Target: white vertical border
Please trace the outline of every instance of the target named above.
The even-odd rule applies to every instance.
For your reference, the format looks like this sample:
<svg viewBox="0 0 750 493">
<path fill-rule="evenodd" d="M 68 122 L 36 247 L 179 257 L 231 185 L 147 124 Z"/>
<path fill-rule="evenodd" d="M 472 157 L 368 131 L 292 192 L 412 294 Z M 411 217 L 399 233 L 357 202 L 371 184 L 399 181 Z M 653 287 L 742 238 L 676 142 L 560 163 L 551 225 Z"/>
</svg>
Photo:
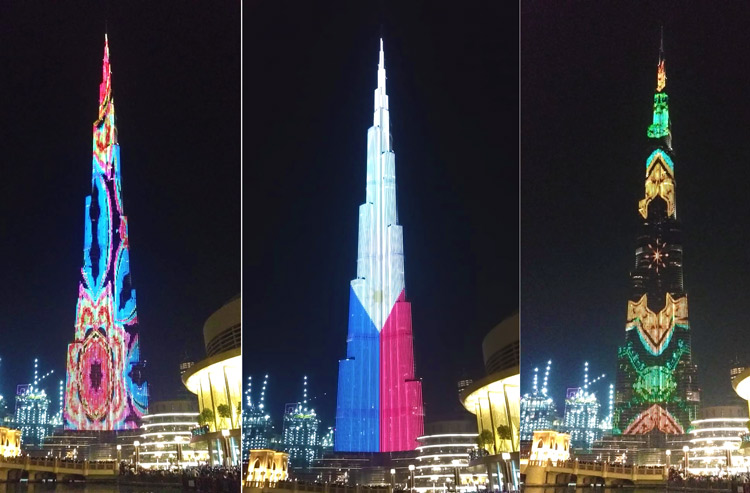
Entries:
<svg viewBox="0 0 750 493">
<path fill-rule="evenodd" d="M 240 377 L 240 408 L 239 421 L 240 441 L 239 445 L 240 453 L 239 461 L 240 465 L 240 485 L 243 484 L 245 475 L 242 469 L 242 460 L 244 440 L 243 431 L 243 414 L 245 409 L 243 396 L 244 368 L 243 360 L 244 332 L 243 304 L 242 300 L 244 271 L 243 266 L 243 232 L 242 228 L 243 220 L 243 119 L 243 52 L 243 2 L 240 0 L 240 90 L 240 193 L 240 326 L 241 330 Z"/>
</svg>

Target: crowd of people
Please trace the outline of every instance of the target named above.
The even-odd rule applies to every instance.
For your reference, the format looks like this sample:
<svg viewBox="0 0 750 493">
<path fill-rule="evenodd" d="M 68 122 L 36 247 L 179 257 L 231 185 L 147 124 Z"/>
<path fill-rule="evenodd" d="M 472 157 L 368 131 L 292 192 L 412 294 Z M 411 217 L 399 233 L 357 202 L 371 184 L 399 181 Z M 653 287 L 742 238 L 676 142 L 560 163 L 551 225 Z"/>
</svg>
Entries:
<svg viewBox="0 0 750 493">
<path fill-rule="evenodd" d="M 668 479 L 668 484 L 671 486 L 691 488 L 702 491 L 723 490 L 728 490 L 739 493 L 750 493 L 750 474 L 742 473 L 733 476 L 703 475 L 690 475 L 685 477 L 684 472 L 670 467 Z"/>
<path fill-rule="evenodd" d="M 198 492 L 205 493 L 234 492 L 240 491 L 241 470 L 239 466 L 230 467 L 202 465 L 173 470 L 136 468 L 131 464 L 123 462 L 120 468 L 120 474 L 123 481 L 137 483 L 151 483 L 180 486 L 184 489 L 194 489 Z"/>
</svg>

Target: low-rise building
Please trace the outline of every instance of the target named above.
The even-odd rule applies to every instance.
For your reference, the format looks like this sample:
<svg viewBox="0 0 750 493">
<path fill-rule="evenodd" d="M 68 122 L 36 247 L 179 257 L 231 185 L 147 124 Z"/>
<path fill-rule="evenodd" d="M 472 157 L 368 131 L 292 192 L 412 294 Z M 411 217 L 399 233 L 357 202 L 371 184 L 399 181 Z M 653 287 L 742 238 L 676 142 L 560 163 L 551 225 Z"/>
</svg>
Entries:
<svg viewBox="0 0 750 493">
<path fill-rule="evenodd" d="M 182 380 L 187 389 L 198 397 L 199 415 L 198 422 L 204 426 L 195 428 L 190 444 L 201 443 L 207 447 L 210 465 L 240 465 L 241 433 L 241 376 L 242 371 L 241 356 L 241 298 L 238 294 L 208 318 L 203 329 L 207 357 L 184 370 Z"/>
</svg>

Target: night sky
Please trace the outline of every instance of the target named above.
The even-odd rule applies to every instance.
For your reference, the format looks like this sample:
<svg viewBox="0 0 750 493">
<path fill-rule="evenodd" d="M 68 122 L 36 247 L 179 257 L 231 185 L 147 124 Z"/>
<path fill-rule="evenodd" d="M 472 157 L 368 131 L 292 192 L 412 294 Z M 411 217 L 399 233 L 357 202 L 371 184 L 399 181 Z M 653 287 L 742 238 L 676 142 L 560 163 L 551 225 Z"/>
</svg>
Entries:
<svg viewBox="0 0 750 493">
<path fill-rule="evenodd" d="M 559 10 L 549 7 L 547 2 L 521 2 L 521 88 L 521 294 L 523 391 L 531 391 L 532 369 L 552 359 L 551 391 L 562 414 L 565 388 L 582 385 L 584 361 L 589 361 L 592 376 L 607 372 L 604 389 L 615 379 L 617 346 L 623 343 L 627 302 L 630 292 L 629 271 L 633 268 L 635 243 L 640 221 L 636 203 L 644 194 L 645 161 L 650 152 L 646 131 L 651 121 L 657 69 L 660 29 L 663 23 L 670 116 L 672 122 L 678 218 L 683 224 L 684 278 L 688 295 L 693 354 L 702 388 L 702 405 L 720 404 L 732 396 L 728 373 L 730 358 L 745 356 L 750 345 L 750 317 L 747 300 L 750 283 L 750 233 L 745 223 L 750 214 L 747 186 L 747 164 L 750 159 L 750 99 L 747 95 L 749 57 L 747 21 L 750 8 L 705 2 L 689 9 L 686 2 L 653 2 L 648 9 L 642 3 L 565 2 Z"/>
<path fill-rule="evenodd" d="M 283 403 L 301 400 L 303 375 L 308 375 L 311 401 L 327 427 L 334 424 L 338 361 L 346 356 L 349 284 L 356 274 L 358 207 L 365 199 L 366 133 L 372 124 L 373 94 L 377 84 L 378 38 L 383 34 L 393 142 L 396 158 L 399 221 L 404 229 L 407 298 L 412 304 L 417 376 L 423 379 L 426 421 L 462 415 L 455 385 L 463 373 L 475 379 L 484 375 L 480 342 L 490 329 L 518 308 L 518 8 L 487 1 L 442 6 L 434 2 L 265 2 L 244 4 L 245 149 L 244 154 L 244 204 L 254 213 L 244 215 L 244 311 L 243 340 L 244 372 L 259 384 L 263 373 L 270 373 L 267 406 L 280 432 Z"/>
<path fill-rule="evenodd" d="M 40 358 L 40 369 L 55 371 L 49 390 L 56 396 L 58 381 L 64 378 L 67 344 L 72 342 L 83 247 L 84 197 L 91 192 L 92 125 L 97 116 L 105 27 L 109 34 L 116 119 L 121 150 L 123 196 L 129 223 L 131 270 L 137 294 L 142 356 L 146 360 L 152 400 L 171 397 L 180 387 L 178 364 L 185 348 L 196 360 L 205 356 L 201 329 L 206 318 L 240 290 L 240 113 L 240 2 L 219 2 L 208 7 L 196 2 L 137 2 L 115 3 L 106 11 L 103 1 L 81 5 L 64 2 L 1 2 L 0 7 L 0 147 L 0 255 L 3 277 L 0 283 L 0 393 L 11 398 L 17 384 L 31 381 L 34 357 Z M 58 409 L 56 397 L 51 410 Z"/>
</svg>

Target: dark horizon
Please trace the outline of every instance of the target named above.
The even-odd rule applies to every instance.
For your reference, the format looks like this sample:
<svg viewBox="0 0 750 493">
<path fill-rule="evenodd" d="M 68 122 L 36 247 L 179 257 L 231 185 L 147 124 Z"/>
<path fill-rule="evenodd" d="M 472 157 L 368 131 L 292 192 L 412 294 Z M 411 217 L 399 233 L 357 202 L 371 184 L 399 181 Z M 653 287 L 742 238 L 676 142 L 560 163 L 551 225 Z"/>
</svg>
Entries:
<svg viewBox="0 0 750 493">
<path fill-rule="evenodd" d="M 587 4 L 566 5 L 566 9 L 546 8 L 534 2 L 523 2 L 521 24 L 522 32 L 521 201 L 522 392 L 530 392 L 534 366 L 543 367 L 552 358 L 551 394 L 562 414 L 565 388 L 577 386 L 586 360 L 593 376 L 606 372 L 608 383 L 615 381 L 617 346 L 624 343 L 625 319 L 639 223 L 638 201 L 643 195 L 645 161 L 650 153 L 646 130 L 651 122 L 661 30 L 663 25 L 667 81 L 675 158 L 677 215 L 683 230 L 685 288 L 688 294 L 693 360 L 697 364 L 702 405 L 736 401 L 729 381 L 729 361 L 750 342 L 742 296 L 749 274 L 746 250 L 749 238 L 741 223 L 750 205 L 737 177 L 744 176 L 742 164 L 750 154 L 744 131 L 748 101 L 739 82 L 747 78 L 744 20 L 749 12 L 743 7 L 715 9 L 707 6 L 686 8 L 674 1 L 636 8 Z"/>
</svg>

